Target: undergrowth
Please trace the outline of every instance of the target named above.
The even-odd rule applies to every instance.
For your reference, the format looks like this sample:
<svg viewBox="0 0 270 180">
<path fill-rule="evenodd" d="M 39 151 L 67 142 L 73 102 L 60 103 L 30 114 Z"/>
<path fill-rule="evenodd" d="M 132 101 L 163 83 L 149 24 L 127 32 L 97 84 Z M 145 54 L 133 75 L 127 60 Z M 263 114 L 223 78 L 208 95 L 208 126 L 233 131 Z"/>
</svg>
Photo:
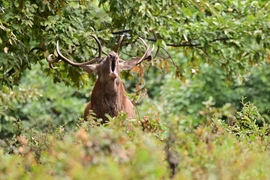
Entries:
<svg viewBox="0 0 270 180">
<path fill-rule="evenodd" d="M 195 128 L 183 125 L 182 119 L 176 116 L 152 119 L 150 115 L 139 120 L 134 119 L 128 120 L 123 113 L 115 118 L 110 118 L 110 123 L 101 126 L 98 121 L 91 121 L 85 122 L 79 118 L 76 126 L 72 129 L 61 126 L 46 132 L 33 129 L 20 129 L 20 133 L 8 139 L 0 140 L 0 179 L 126 179 L 225 179 L 270 179 L 269 170 L 270 165 L 269 150 L 270 144 L 268 124 L 257 122 L 264 121 L 252 103 L 243 103 L 243 108 L 229 124 L 217 118 L 212 118 L 211 122 L 199 125 Z"/>
</svg>

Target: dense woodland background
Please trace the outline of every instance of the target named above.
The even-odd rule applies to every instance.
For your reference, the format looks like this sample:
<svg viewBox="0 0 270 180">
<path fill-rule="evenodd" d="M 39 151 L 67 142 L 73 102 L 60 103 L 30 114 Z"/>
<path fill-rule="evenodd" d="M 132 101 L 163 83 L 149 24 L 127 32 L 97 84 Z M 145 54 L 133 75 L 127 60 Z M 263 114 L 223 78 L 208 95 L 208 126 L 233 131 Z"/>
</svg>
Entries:
<svg viewBox="0 0 270 180">
<path fill-rule="evenodd" d="M 268 171 L 270 167 L 269 153 L 270 141 L 269 137 L 270 109 L 270 51 L 270 2 L 263 0 L 224 1 L 208 0 L 151 0 L 147 1 L 109 0 L 45 0 L 41 1 L 27 0 L 0 0 L 0 166 L 0 179 L 89 179 L 93 178 L 116 179 L 270 179 Z M 50 69 L 46 59 L 48 55 L 55 52 L 56 41 L 60 40 L 62 53 L 77 62 L 87 61 L 97 55 L 97 46 L 90 34 L 95 34 L 99 38 L 104 49 L 104 56 L 113 49 L 121 35 L 126 35 L 119 53 L 123 59 L 142 55 L 144 48 L 137 40 L 140 36 L 154 49 L 152 62 L 145 62 L 129 72 L 123 72 L 122 77 L 130 98 L 136 105 L 137 119 L 127 120 L 123 114 L 111 119 L 110 123 L 102 126 L 96 121 L 83 122 L 83 110 L 90 97 L 90 93 L 96 78 L 64 63 L 57 63 L 57 70 Z"/>
</svg>

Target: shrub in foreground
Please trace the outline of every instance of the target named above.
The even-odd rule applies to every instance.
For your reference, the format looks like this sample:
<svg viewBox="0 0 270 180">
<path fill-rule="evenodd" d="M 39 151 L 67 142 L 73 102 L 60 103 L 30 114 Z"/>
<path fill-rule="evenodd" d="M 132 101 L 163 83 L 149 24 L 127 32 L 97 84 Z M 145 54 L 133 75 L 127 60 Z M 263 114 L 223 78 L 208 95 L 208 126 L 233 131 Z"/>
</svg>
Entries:
<svg viewBox="0 0 270 180">
<path fill-rule="evenodd" d="M 234 123 L 229 125 L 218 119 L 212 118 L 212 122 L 196 127 L 183 125 L 181 117 L 169 116 L 160 120 L 151 119 L 151 115 L 141 120 L 126 120 L 125 116 L 121 116 L 111 119 L 110 123 L 104 126 L 94 122 L 79 122 L 75 130 L 67 130 L 64 126 L 47 133 L 33 130 L 23 131 L 20 135 L 10 140 L 8 145 L 2 140 L 0 151 L 0 179 L 123 179 L 244 179 L 269 179 L 270 156 L 269 151 L 270 139 L 268 135 L 269 128 L 266 123 L 261 127 L 257 126 L 254 120 L 260 118 L 254 105 L 247 103 L 234 119 Z M 249 122 L 248 118 L 254 118 Z"/>
</svg>

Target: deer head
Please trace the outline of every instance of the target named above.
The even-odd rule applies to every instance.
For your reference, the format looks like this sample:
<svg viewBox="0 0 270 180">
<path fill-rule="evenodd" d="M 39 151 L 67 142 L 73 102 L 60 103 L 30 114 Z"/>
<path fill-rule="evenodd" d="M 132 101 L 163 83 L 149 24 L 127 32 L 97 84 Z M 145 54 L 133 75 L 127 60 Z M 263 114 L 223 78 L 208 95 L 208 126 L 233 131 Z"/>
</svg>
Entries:
<svg viewBox="0 0 270 180">
<path fill-rule="evenodd" d="M 130 100 L 126 97 L 125 92 L 124 86 L 120 78 L 121 71 L 124 70 L 131 70 L 131 69 L 145 60 L 148 59 L 148 60 L 152 58 L 151 54 L 152 50 L 150 50 L 148 46 L 143 39 L 139 38 L 142 42 L 146 48 L 146 50 L 143 56 L 139 58 L 139 57 L 132 58 L 131 60 L 125 61 L 120 58 L 118 54 L 118 50 L 120 46 L 124 36 L 121 37 L 115 50 L 110 53 L 105 57 L 101 57 L 102 53 L 102 49 L 100 41 L 98 40 L 96 36 L 90 35 L 94 38 L 98 45 L 99 51 L 98 57 L 96 57 L 87 62 L 82 63 L 78 63 L 74 62 L 63 56 L 59 49 L 59 42 L 57 41 L 56 49 L 58 56 L 54 59 L 52 58 L 52 54 L 47 57 L 49 64 L 52 69 L 57 69 L 51 64 L 58 62 L 63 61 L 73 66 L 81 68 L 85 71 L 91 74 L 97 74 L 98 78 L 93 89 L 91 96 L 91 101 L 87 105 L 85 109 L 84 116 L 86 121 L 90 109 L 95 113 L 97 118 L 101 118 L 105 123 L 108 120 L 105 114 L 107 114 L 114 118 L 117 114 L 121 111 L 128 114 L 128 117 L 134 117 L 135 115 L 134 107 Z"/>
</svg>

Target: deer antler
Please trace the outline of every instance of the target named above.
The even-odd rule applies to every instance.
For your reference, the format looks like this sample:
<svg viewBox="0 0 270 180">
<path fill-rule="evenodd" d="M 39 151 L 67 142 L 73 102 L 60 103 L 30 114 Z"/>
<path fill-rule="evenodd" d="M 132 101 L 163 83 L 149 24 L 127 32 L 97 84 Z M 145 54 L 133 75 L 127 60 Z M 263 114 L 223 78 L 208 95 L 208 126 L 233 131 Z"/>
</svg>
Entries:
<svg viewBox="0 0 270 180">
<path fill-rule="evenodd" d="M 122 42 L 125 35 L 121 35 L 121 36 L 116 47 L 115 48 L 114 52 L 118 53 L 118 51 L 120 48 Z"/>
<path fill-rule="evenodd" d="M 101 58 L 102 54 L 102 47 L 100 42 L 96 36 L 92 35 L 89 35 L 94 38 L 98 45 L 99 50 L 99 54 L 98 57 Z"/>
<path fill-rule="evenodd" d="M 153 47 L 150 51 L 150 48 L 149 47 L 144 40 L 140 37 L 139 38 L 145 46 L 146 48 L 146 50 L 144 54 L 141 58 L 141 59 L 137 61 L 137 64 L 141 63 L 143 60 L 151 58 L 150 59 L 152 58 L 151 54 L 154 49 L 154 45 Z"/>
<path fill-rule="evenodd" d="M 120 60 L 120 66 L 122 70 L 129 70 L 131 69 L 142 62 L 142 61 L 146 60 L 150 60 L 152 59 L 152 55 L 151 54 L 154 49 L 154 46 L 151 50 L 149 47 L 142 38 L 139 37 L 139 38 L 142 42 L 146 48 L 146 50 L 144 54 L 141 58 L 137 57 L 135 57 L 130 60 L 124 61 L 125 60 Z"/>
<path fill-rule="evenodd" d="M 55 69 L 57 68 L 52 65 L 52 64 L 57 62 L 64 61 L 71 65 L 79 67 L 81 67 L 95 63 L 101 60 L 102 59 L 101 57 L 102 53 L 102 49 L 100 41 L 98 40 L 96 36 L 92 35 L 90 36 L 93 37 L 97 43 L 98 45 L 99 52 L 98 57 L 95 58 L 87 62 L 81 63 L 77 63 L 70 60 L 64 56 L 62 54 L 59 49 L 59 41 L 57 41 L 56 49 L 57 53 L 58 56 L 54 59 L 52 58 L 53 54 L 50 54 L 47 58 L 47 59 L 49 63 L 50 68 Z"/>
</svg>

